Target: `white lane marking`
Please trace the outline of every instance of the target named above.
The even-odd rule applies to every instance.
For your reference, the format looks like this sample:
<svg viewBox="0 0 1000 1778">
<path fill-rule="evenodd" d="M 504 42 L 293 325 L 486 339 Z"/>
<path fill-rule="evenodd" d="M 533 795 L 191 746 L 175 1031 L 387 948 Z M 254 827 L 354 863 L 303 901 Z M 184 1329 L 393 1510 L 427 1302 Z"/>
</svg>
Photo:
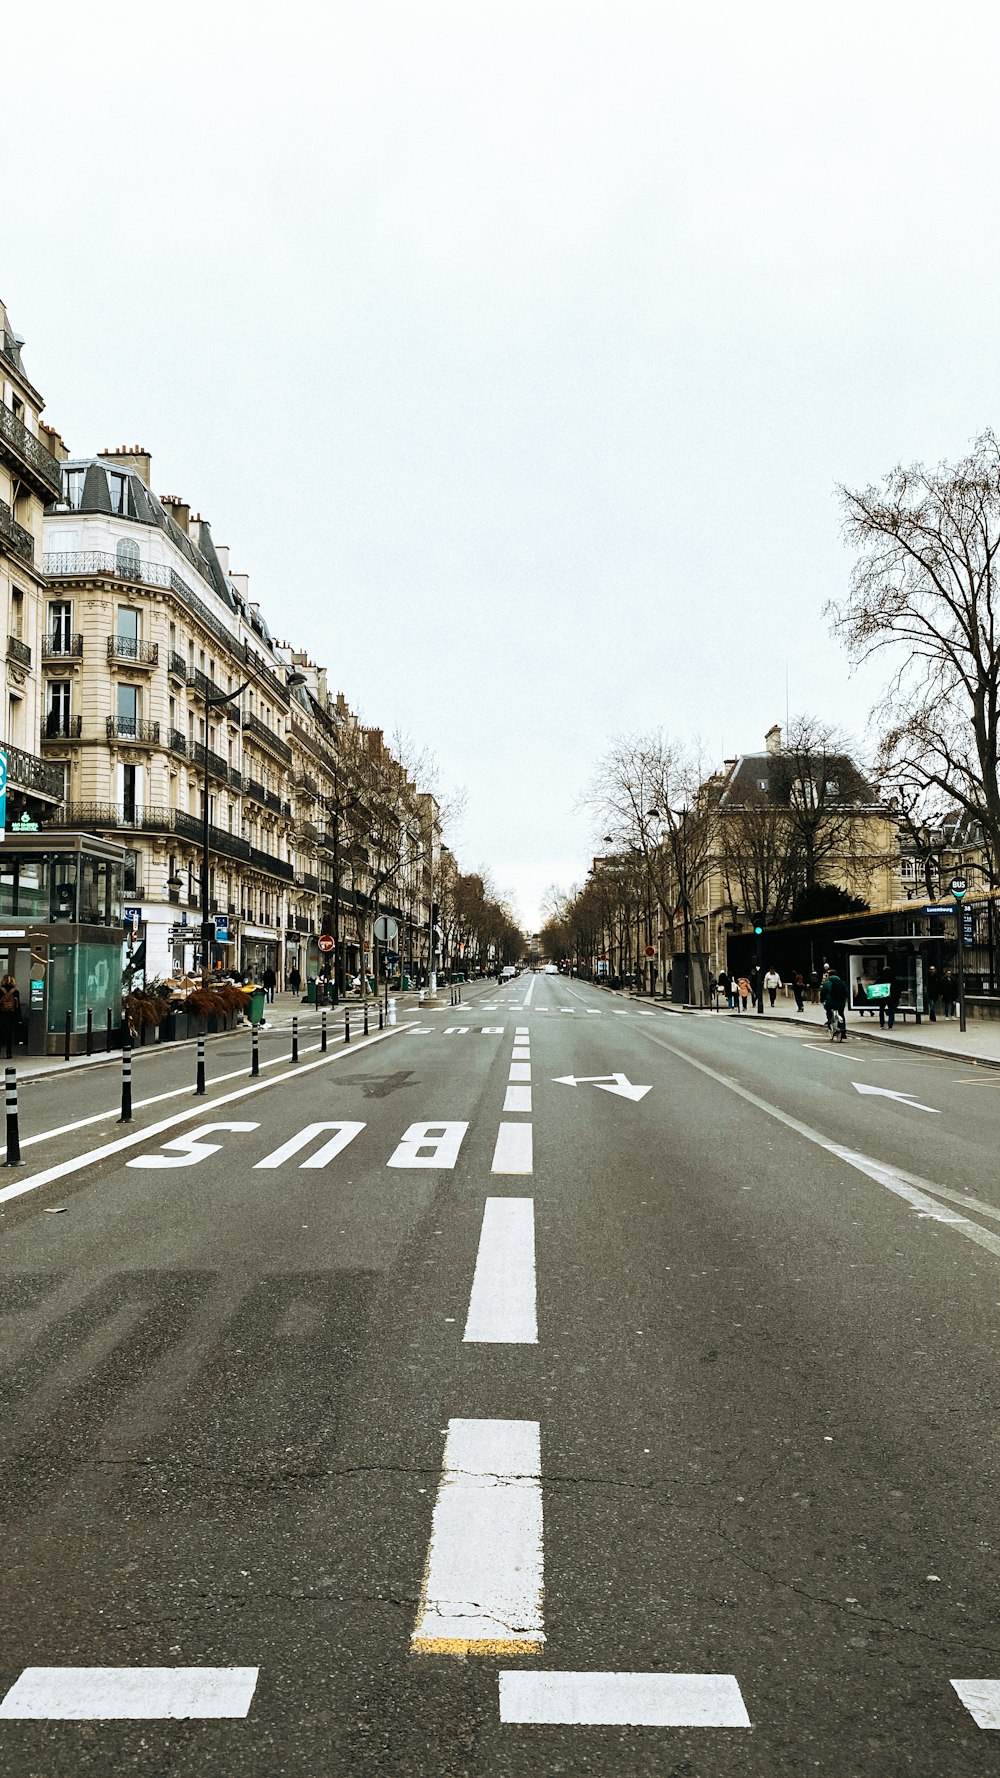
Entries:
<svg viewBox="0 0 1000 1778">
<path fill-rule="evenodd" d="M 457 1034 L 469 1034 L 471 1028 L 467 1027 L 449 1027 L 444 1030 L 444 1035 Z"/>
<path fill-rule="evenodd" d="M 530 1047 L 526 1044 L 522 1045 L 515 1045 L 512 1050 L 511 1057 L 512 1061 L 530 1061 Z"/>
<path fill-rule="evenodd" d="M 239 1133 L 252 1132 L 260 1127 L 258 1122 L 230 1122 L 207 1123 L 194 1130 L 165 1141 L 160 1148 L 178 1152 L 169 1154 L 155 1153 L 136 1157 L 125 1164 L 131 1168 L 154 1169 L 173 1169 L 197 1164 L 219 1151 L 223 1144 L 205 1142 L 204 1138 L 217 1132 L 228 1131 Z"/>
<path fill-rule="evenodd" d="M 569 1016 L 575 1016 L 574 1009 L 565 1007 L 558 1009 L 560 1012 Z"/>
<path fill-rule="evenodd" d="M 454 1654 L 540 1654 L 544 1643 L 542 1611 L 543 1568 L 540 1427 L 537 1421 L 451 1419 L 448 1428 L 418 1615 L 410 1641 L 415 1652 Z"/>
<path fill-rule="evenodd" d="M 640 1009 L 635 1016 L 650 1017 L 655 1017 L 656 1015 L 651 1011 L 644 1009 Z"/>
<path fill-rule="evenodd" d="M 614 1009 L 615 1013 L 615 1016 L 630 1016 L 627 1010 L 623 1009 Z"/>
<path fill-rule="evenodd" d="M 427 1027 L 414 1026 L 408 1028 L 408 1035 L 426 1035 L 433 1034 L 433 1028 Z"/>
<path fill-rule="evenodd" d="M 500 1123 L 491 1168 L 493 1174 L 530 1174 L 533 1170 L 533 1147 L 532 1126 L 528 1124 L 518 1124 Z"/>
<path fill-rule="evenodd" d="M 600 1090 L 638 1102 L 653 1088 L 649 1085 L 632 1084 L 624 1073 L 617 1072 L 603 1077 L 555 1077 L 552 1084 L 563 1084 L 573 1087 L 583 1084 L 594 1084 Z"/>
<path fill-rule="evenodd" d="M 25 1669 L 0 1703 L 0 1717 L 39 1720 L 112 1720 L 246 1718 L 260 1672 L 257 1667 L 185 1668 L 129 1667 L 57 1668 L 34 1667 Z"/>
<path fill-rule="evenodd" d="M 1000 1238 L 963 1216 L 950 1215 L 930 1194 L 935 1193 L 948 1199 L 954 1196 L 951 1190 L 847 1148 L 761 1098 L 730 1077 L 697 1060 L 687 1052 L 649 1032 L 650 1040 L 810 1142 L 871 1179 L 908 1203 L 924 1217 L 953 1227 L 966 1238 L 1000 1258 Z"/>
<path fill-rule="evenodd" d="M 532 976 L 522 1005 L 526 1008 L 530 1005 L 536 984 L 537 977 Z"/>
<path fill-rule="evenodd" d="M 994 1680 L 973 1679 L 949 1681 L 962 1703 L 970 1713 L 979 1728 L 993 1730 L 1000 1729 L 1000 1681 Z"/>
<path fill-rule="evenodd" d="M 481 1028 L 481 1034 L 488 1035 L 503 1035 L 506 1027 L 485 1027 Z"/>
<path fill-rule="evenodd" d="M 526 1038 L 530 1035 L 528 1027 L 515 1027 L 515 1038 L 517 1039 L 522 1037 Z"/>
<path fill-rule="evenodd" d="M 929 1107 L 917 1101 L 908 1093 L 865 1084 L 854 1081 L 852 1084 L 858 1093 L 864 1095 L 885 1097 L 921 1111 L 934 1114 L 940 1114 L 938 1108 Z"/>
<path fill-rule="evenodd" d="M 531 1071 L 530 1062 L 512 1061 L 509 1069 L 508 1080 L 513 1081 L 529 1082 L 531 1078 Z"/>
<path fill-rule="evenodd" d="M 137 1131 L 45 1169 L 0 1189 L 0 1203 L 16 1198 L 56 1180 L 78 1172 L 127 1149 L 138 1146 L 195 1117 L 203 1117 L 209 1107 L 201 1104 L 177 1113 L 141 1131 Z M 268 1080 L 259 1080 L 212 1101 L 213 1110 L 291 1080 L 301 1079 L 310 1072 L 350 1056 L 352 1051 L 347 1045 L 330 1055 L 322 1055 L 315 1062 L 299 1064 L 285 1073 Z M 398 1026 L 361 1040 L 354 1046 L 353 1053 L 405 1033 L 410 1026 Z"/>
<path fill-rule="evenodd" d="M 486 1198 L 464 1337 L 466 1343 L 537 1343 L 536 1280 L 534 1222 L 534 1201 L 530 1198 Z"/>
<path fill-rule="evenodd" d="M 749 1728 L 751 1724 L 737 1681 L 733 1675 L 705 1674 L 504 1671 L 499 1674 L 500 1719 L 507 1723 L 681 1727 Z"/>
<path fill-rule="evenodd" d="M 462 1141 L 469 1127 L 468 1122 L 453 1122 L 431 1121 L 410 1124 L 386 1165 L 395 1168 L 453 1168 L 456 1164 Z"/>
<path fill-rule="evenodd" d="M 586 1011 L 589 1016 L 602 1016 L 600 1009 L 592 1008 L 587 1008 Z"/>
<path fill-rule="evenodd" d="M 530 1085 L 508 1085 L 503 1108 L 505 1113 L 530 1113 L 532 1109 L 532 1089 Z"/>
<path fill-rule="evenodd" d="M 353 1141 L 366 1127 L 363 1122 L 341 1121 L 312 1123 L 255 1164 L 255 1170 L 277 1168 L 305 1147 L 318 1135 L 327 1131 L 333 1131 L 338 1133 L 314 1154 L 299 1164 L 303 1168 L 322 1168 Z"/>
</svg>

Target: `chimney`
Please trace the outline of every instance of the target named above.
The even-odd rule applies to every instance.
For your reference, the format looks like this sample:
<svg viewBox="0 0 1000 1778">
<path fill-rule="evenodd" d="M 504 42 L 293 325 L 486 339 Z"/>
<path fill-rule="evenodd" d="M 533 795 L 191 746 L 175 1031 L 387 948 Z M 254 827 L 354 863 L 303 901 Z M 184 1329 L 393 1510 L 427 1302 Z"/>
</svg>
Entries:
<svg viewBox="0 0 1000 1778">
<path fill-rule="evenodd" d="M 69 453 L 68 449 L 58 431 L 43 421 L 39 419 L 39 432 L 41 436 L 41 441 L 55 458 L 60 462 L 67 460 Z"/>
<path fill-rule="evenodd" d="M 244 601 L 249 602 L 249 578 L 248 574 L 234 571 L 231 571 L 229 577 L 231 581 Z"/>
<path fill-rule="evenodd" d="M 169 515 L 177 524 L 186 537 L 189 534 L 190 507 L 180 496 L 160 496 L 161 503 Z"/>
<path fill-rule="evenodd" d="M 101 451 L 98 455 L 103 460 L 112 461 L 120 468 L 137 474 L 147 488 L 150 486 L 151 462 L 150 454 L 144 447 L 132 446 L 121 446 L 111 450 Z"/>
<path fill-rule="evenodd" d="M 737 759 L 735 756 L 730 758 L 725 758 L 723 762 L 724 767 L 727 771 L 731 771 L 737 765 Z"/>
<path fill-rule="evenodd" d="M 228 546 L 217 544 L 215 548 L 216 555 L 223 573 L 228 577 L 230 570 L 230 552 Z"/>
<path fill-rule="evenodd" d="M 781 753 L 782 747 L 782 733 L 780 725 L 774 724 L 767 732 L 765 736 L 765 743 L 768 754 L 777 755 Z"/>
</svg>

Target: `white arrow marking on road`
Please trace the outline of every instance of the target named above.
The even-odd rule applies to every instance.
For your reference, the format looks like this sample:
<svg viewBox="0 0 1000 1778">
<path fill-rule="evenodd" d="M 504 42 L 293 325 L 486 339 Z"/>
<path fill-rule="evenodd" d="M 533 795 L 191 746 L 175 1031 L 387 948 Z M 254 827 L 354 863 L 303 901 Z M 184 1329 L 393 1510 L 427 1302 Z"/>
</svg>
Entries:
<svg viewBox="0 0 1000 1778">
<path fill-rule="evenodd" d="M 652 1088 L 648 1085 L 637 1085 L 630 1082 L 624 1073 L 617 1072 L 607 1076 L 597 1077 L 556 1077 L 553 1084 L 564 1084 L 575 1087 L 580 1084 L 594 1084 L 601 1090 L 635 1101 L 641 1100 Z"/>
<path fill-rule="evenodd" d="M 913 1099 L 910 1094 L 868 1085 L 856 1082 L 851 1082 L 860 1095 L 883 1096 L 922 1111 L 938 1115 L 940 1114 L 939 1108 L 929 1107 Z"/>
</svg>

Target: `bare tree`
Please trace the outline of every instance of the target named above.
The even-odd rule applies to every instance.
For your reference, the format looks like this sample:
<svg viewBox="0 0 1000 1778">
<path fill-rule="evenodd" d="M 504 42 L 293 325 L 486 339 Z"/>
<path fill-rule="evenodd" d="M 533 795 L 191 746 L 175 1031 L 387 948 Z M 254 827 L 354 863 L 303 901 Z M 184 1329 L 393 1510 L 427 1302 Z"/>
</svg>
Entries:
<svg viewBox="0 0 1000 1778">
<path fill-rule="evenodd" d="M 1000 641 L 997 568 L 1000 549 L 1000 443 L 988 430 L 961 462 L 929 470 L 920 465 L 895 469 L 880 486 L 857 491 L 841 488 L 847 538 L 858 550 L 848 599 L 829 608 L 853 659 L 860 662 L 885 649 L 898 656 L 881 723 L 880 767 L 907 790 L 927 796 L 939 809 L 958 808 L 981 827 L 992 882 L 1000 879 Z"/>
</svg>

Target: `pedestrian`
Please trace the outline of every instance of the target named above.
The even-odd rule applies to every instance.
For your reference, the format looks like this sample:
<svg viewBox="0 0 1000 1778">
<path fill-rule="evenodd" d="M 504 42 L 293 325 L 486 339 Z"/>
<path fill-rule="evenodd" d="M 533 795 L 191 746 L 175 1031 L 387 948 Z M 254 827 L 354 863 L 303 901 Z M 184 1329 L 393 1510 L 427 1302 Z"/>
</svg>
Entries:
<svg viewBox="0 0 1000 1778">
<path fill-rule="evenodd" d="M 932 1023 L 937 1021 L 937 1005 L 941 998 L 942 989 L 940 976 L 935 966 L 929 966 L 925 986 L 925 1008 Z"/>
<path fill-rule="evenodd" d="M 795 997 L 797 1014 L 802 1014 L 804 1010 L 805 977 L 801 971 L 796 971 L 793 976 L 793 992 Z"/>
<path fill-rule="evenodd" d="M 833 1029 L 835 1014 L 843 1016 L 848 1001 L 848 990 L 847 985 L 834 969 L 830 968 L 825 973 L 820 990 L 821 1001 L 825 1008 L 827 1027 Z"/>
<path fill-rule="evenodd" d="M 810 1000 L 813 1005 L 818 1004 L 821 984 L 820 977 L 814 968 L 810 974 L 809 980 Z"/>
<path fill-rule="evenodd" d="M 894 974 L 890 974 L 890 986 L 889 993 L 886 999 L 886 1012 L 887 1026 L 889 1030 L 893 1030 L 896 1013 L 900 1002 L 902 989 L 899 981 Z"/>
<path fill-rule="evenodd" d="M 0 1044 L 5 1047 L 7 1059 L 11 1059 L 13 1047 L 21 1043 L 21 1004 L 19 992 L 14 977 L 8 973 L 0 979 Z"/>
<path fill-rule="evenodd" d="M 763 977 L 763 986 L 767 989 L 771 1009 L 775 1006 L 777 991 L 781 984 L 780 974 L 772 967 Z"/>
<path fill-rule="evenodd" d="M 289 990 L 293 995 L 298 996 L 301 988 L 301 975 L 297 968 L 295 966 L 289 971 L 287 979 Z"/>
<path fill-rule="evenodd" d="M 277 982 L 275 971 L 269 964 L 262 973 L 261 980 L 268 1004 L 273 1003 Z"/>
<path fill-rule="evenodd" d="M 751 983 L 746 975 L 741 975 L 737 981 L 737 988 L 738 1002 L 737 1011 L 746 1012 L 751 992 Z"/>
<path fill-rule="evenodd" d="M 730 1011 L 733 1007 L 733 993 L 731 979 L 727 970 L 723 969 L 718 974 L 718 988 L 720 993 L 725 996 L 727 1006 Z"/>
<path fill-rule="evenodd" d="M 954 1019 L 956 1015 L 958 998 L 957 980 L 955 974 L 949 969 L 943 976 L 941 988 L 944 1016 L 945 1020 Z"/>
</svg>

